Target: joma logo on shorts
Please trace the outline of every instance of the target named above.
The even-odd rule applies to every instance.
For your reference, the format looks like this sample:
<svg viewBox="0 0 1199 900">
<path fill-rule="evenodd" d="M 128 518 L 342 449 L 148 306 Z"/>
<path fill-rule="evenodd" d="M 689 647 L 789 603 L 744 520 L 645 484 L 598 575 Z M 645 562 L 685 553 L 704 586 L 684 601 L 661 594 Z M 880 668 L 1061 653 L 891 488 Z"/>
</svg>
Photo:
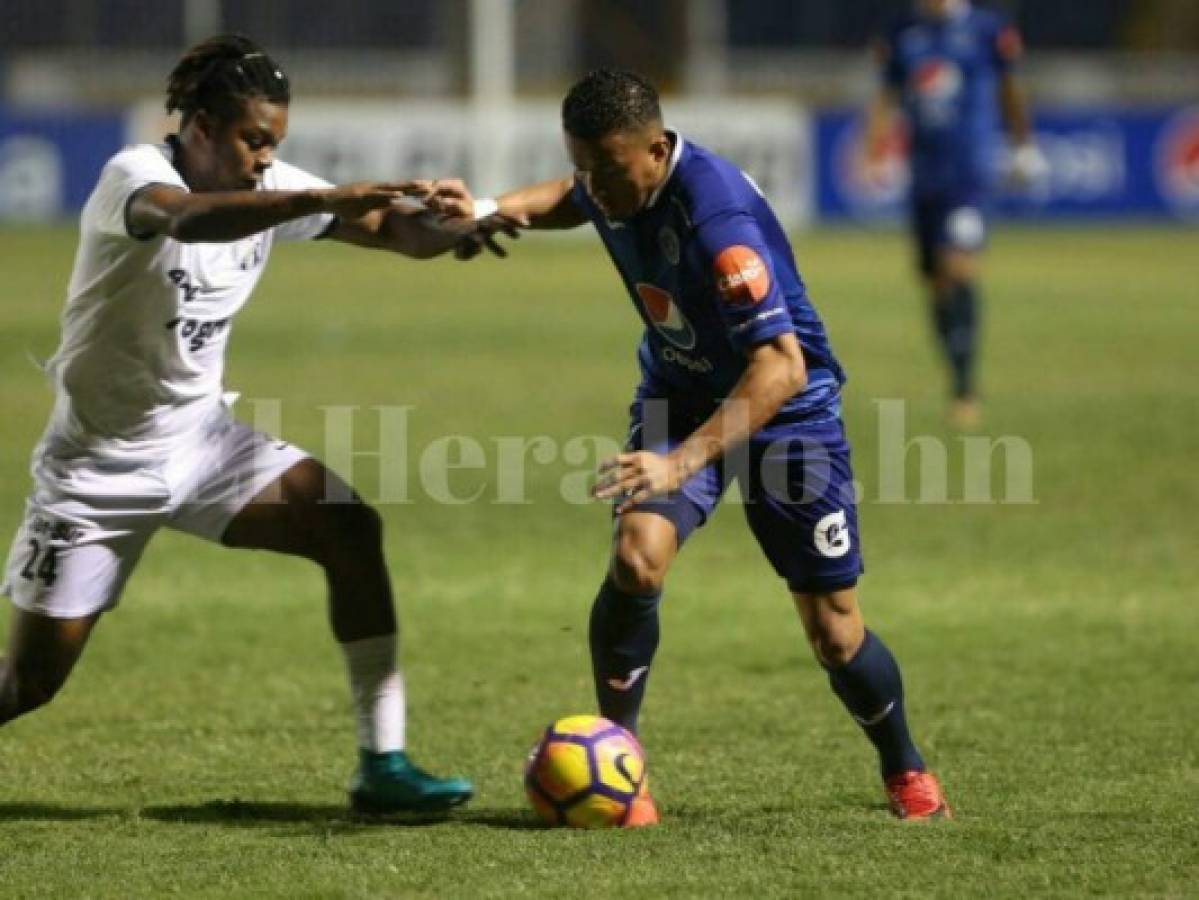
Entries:
<svg viewBox="0 0 1199 900">
<path fill-rule="evenodd" d="M 176 318 L 167 322 L 165 328 L 172 329 L 178 327 L 179 336 L 187 342 L 189 349 L 193 352 L 200 351 L 209 341 L 220 334 L 228 327 L 229 318 L 213 321 L 204 321 L 188 318 Z"/>
</svg>

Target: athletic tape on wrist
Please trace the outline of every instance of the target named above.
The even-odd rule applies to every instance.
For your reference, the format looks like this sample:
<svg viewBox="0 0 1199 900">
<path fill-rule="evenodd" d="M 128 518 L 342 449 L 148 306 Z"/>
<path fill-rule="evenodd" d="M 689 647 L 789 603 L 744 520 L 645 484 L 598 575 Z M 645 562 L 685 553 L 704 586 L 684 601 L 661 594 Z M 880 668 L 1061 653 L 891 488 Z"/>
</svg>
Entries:
<svg viewBox="0 0 1199 900">
<path fill-rule="evenodd" d="M 496 199 L 489 197 L 484 198 L 479 198 L 474 201 L 474 219 L 477 221 L 485 218 L 497 212 L 499 208 Z"/>
</svg>

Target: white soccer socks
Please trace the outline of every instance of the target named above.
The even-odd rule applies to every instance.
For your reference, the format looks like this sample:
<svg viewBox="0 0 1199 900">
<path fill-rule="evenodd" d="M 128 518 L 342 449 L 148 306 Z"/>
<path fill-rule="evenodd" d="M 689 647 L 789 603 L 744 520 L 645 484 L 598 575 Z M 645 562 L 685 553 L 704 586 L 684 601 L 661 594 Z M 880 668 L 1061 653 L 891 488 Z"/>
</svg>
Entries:
<svg viewBox="0 0 1199 900">
<path fill-rule="evenodd" d="M 405 746 L 405 695 L 403 678 L 396 666 L 397 649 L 397 634 L 392 633 L 340 644 L 345 656 L 360 748 L 375 753 L 403 750 Z"/>
</svg>

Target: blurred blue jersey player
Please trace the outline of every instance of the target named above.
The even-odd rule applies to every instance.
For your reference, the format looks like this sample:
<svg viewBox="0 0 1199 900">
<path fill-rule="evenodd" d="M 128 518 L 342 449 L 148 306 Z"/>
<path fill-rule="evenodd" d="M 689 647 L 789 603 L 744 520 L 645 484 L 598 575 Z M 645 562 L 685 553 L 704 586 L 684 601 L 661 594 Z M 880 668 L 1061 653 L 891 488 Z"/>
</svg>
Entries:
<svg viewBox="0 0 1199 900">
<path fill-rule="evenodd" d="M 979 315 L 977 292 L 978 256 L 986 237 L 985 215 L 1000 149 L 1000 119 L 1014 144 L 1010 171 L 1017 181 L 1030 182 L 1044 175 L 1045 161 L 1031 141 L 1028 114 L 1011 72 L 1022 54 L 1020 34 L 999 13 L 972 7 L 967 0 L 918 0 L 915 11 L 896 22 L 879 46 L 884 85 L 870 111 L 866 132 L 867 164 L 877 164 L 886 149 L 896 108 L 902 110 L 909 134 L 911 162 L 911 219 L 918 250 L 919 267 L 928 287 L 936 334 L 951 369 L 952 382 L 951 422 L 962 429 L 978 425 L 979 411 L 975 380 Z"/>
<path fill-rule="evenodd" d="M 850 456 L 839 411 L 843 374 L 805 289 L 784 232 L 756 185 L 732 163 L 664 128 L 655 89 L 633 73 L 600 70 L 576 83 L 563 104 L 563 124 L 575 175 L 508 193 L 465 210 L 449 201 L 443 211 L 479 215 L 498 210 L 535 228 L 568 228 L 593 223 L 646 329 L 638 353 L 642 377 L 632 405 L 627 451 L 602 464 L 595 496 L 614 499 L 616 518 L 610 568 L 593 606 L 589 639 L 601 714 L 634 730 L 659 635 L 658 608 L 665 576 L 683 541 L 711 515 L 728 483 L 738 481 L 750 527 L 768 560 L 790 588 L 814 652 L 828 671 L 832 686 L 877 748 L 891 808 L 902 818 L 923 818 L 948 812 L 938 784 L 926 768 L 908 733 L 898 666 L 882 641 L 864 628 L 855 593 L 862 567 Z M 635 805 L 627 825 L 654 824 L 658 814 L 647 791 Z"/>
</svg>

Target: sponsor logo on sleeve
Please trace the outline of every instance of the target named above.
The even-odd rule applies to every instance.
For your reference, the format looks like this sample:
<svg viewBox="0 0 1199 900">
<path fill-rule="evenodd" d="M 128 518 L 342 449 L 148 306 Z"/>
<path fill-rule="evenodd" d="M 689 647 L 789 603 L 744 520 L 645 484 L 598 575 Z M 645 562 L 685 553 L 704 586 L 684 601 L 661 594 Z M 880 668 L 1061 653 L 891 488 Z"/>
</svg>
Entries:
<svg viewBox="0 0 1199 900">
<path fill-rule="evenodd" d="M 716 258 L 714 264 L 717 291 L 725 302 L 734 306 L 751 306 L 761 302 L 770 292 L 770 278 L 767 264 L 754 249 L 741 245 L 734 245 L 723 250 Z"/>
<path fill-rule="evenodd" d="M 996 38 L 996 50 L 1000 58 L 1008 63 L 1013 63 L 1019 60 L 1023 54 L 1023 42 L 1020 33 L 1014 26 L 1008 25 L 999 32 Z"/>
<path fill-rule="evenodd" d="M 782 307 L 775 307 L 762 312 L 754 316 L 749 320 L 740 323 L 730 328 L 730 332 L 735 335 L 738 335 L 769 319 L 781 316 L 788 312 Z"/>
</svg>

